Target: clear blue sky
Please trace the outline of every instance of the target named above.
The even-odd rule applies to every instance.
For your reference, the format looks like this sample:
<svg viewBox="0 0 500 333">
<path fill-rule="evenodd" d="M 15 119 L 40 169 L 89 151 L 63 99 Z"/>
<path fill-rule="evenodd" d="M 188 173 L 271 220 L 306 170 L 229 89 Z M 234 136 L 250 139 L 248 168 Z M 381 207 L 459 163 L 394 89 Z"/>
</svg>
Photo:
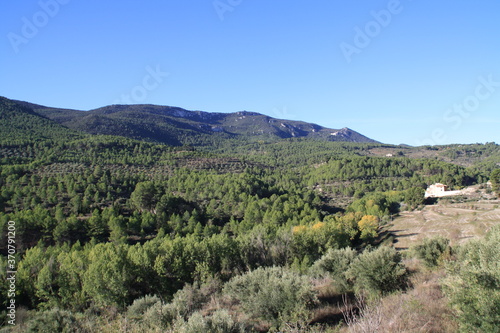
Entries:
<svg viewBox="0 0 500 333">
<path fill-rule="evenodd" d="M 500 142 L 500 0 L 473 1 L 387 0 L 380 1 L 324 0 L 303 1 L 265 0 L 150 0 L 144 1 L 48 0 L 1 1 L 0 10 L 0 95 L 50 106 L 87 110 L 115 103 L 147 103 L 177 106 L 192 110 L 219 112 L 254 111 L 280 118 L 302 120 L 333 128 L 349 127 L 379 141 L 396 144 Z"/>
</svg>

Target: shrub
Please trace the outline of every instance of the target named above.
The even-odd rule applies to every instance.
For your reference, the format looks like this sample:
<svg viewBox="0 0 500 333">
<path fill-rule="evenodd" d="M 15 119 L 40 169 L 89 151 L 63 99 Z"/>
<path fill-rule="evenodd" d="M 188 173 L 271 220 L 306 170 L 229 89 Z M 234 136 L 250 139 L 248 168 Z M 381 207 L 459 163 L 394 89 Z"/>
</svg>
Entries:
<svg viewBox="0 0 500 333">
<path fill-rule="evenodd" d="M 174 332 L 183 333 L 237 333 L 244 332 L 244 327 L 234 321 L 226 310 L 218 310 L 211 315 L 212 316 L 203 317 L 201 313 L 197 312 L 192 315 L 187 321 L 182 318 L 180 316 L 175 323 L 173 329 Z"/>
<path fill-rule="evenodd" d="M 449 240 L 443 237 L 438 236 L 433 238 L 427 238 L 419 245 L 413 246 L 412 250 L 418 258 L 422 260 L 427 267 L 435 267 L 439 265 L 443 258 L 443 255 L 450 250 L 449 245 Z"/>
<path fill-rule="evenodd" d="M 179 316 L 173 325 L 172 332 L 185 333 L 208 333 L 208 327 L 207 322 L 205 319 L 199 312 L 195 313 L 187 320 Z"/>
<path fill-rule="evenodd" d="M 131 319 L 141 319 L 148 309 L 158 302 L 160 302 L 160 298 L 156 296 L 150 296 L 148 295 L 141 298 L 134 300 L 134 302 L 128 307 L 127 312 L 127 316 Z"/>
<path fill-rule="evenodd" d="M 346 275 L 354 282 L 354 288 L 357 293 L 366 291 L 371 296 L 378 296 L 383 295 L 398 289 L 402 288 L 406 280 L 407 274 L 405 266 L 401 263 L 401 255 L 393 248 L 384 246 L 372 251 L 366 250 L 353 261 Z"/>
<path fill-rule="evenodd" d="M 222 309 L 216 311 L 208 318 L 209 328 L 208 332 L 215 333 L 238 333 L 245 331 L 242 325 L 234 321 L 227 310 Z"/>
<path fill-rule="evenodd" d="M 142 319 L 143 324 L 150 328 L 157 328 L 165 329 L 171 325 L 176 319 L 179 315 L 177 310 L 171 303 L 165 304 L 158 302 L 146 310 Z"/>
<path fill-rule="evenodd" d="M 175 293 L 171 302 L 172 307 L 176 310 L 179 315 L 186 318 L 193 313 L 201 309 L 203 305 L 209 301 L 212 295 L 213 295 L 221 291 L 221 282 L 215 279 L 201 285 L 195 282 L 193 285 L 188 284 L 182 289 Z"/>
<path fill-rule="evenodd" d="M 357 252 L 348 246 L 347 248 L 341 249 L 329 249 L 328 252 L 315 262 L 311 269 L 312 273 L 321 274 L 327 273 L 335 282 L 335 284 L 345 291 L 350 290 L 352 286 L 347 278 L 346 273 L 348 270 L 350 265 L 357 256 Z"/>
<path fill-rule="evenodd" d="M 70 333 L 77 332 L 84 332 L 79 322 L 71 312 L 58 309 L 54 309 L 50 310 L 37 313 L 37 315 L 27 323 L 26 332 L 48 333 L 59 332 Z"/>
<path fill-rule="evenodd" d="M 148 307 L 144 313 L 142 322 L 152 328 L 167 328 L 173 325 L 179 325 L 180 320 L 186 320 L 194 313 L 202 308 L 204 304 L 210 300 L 210 296 L 220 291 L 220 280 L 212 280 L 200 286 L 198 283 L 191 285 L 187 285 L 176 293 L 170 303 L 165 304 L 157 300 L 157 302 Z M 147 302 L 141 299 L 137 306 Z M 130 306 L 133 307 L 135 302 Z"/>
<path fill-rule="evenodd" d="M 224 294 L 238 301 L 241 305 L 242 309 L 253 317 L 276 322 L 280 316 L 285 317 L 289 316 L 305 308 L 316 301 L 316 295 L 308 277 L 299 274 L 282 267 L 272 267 L 270 268 L 260 268 L 240 276 L 235 277 L 226 284 L 223 291 Z"/>
<path fill-rule="evenodd" d="M 469 242 L 457 251 L 457 261 L 449 264 L 448 269 L 449 276 L 444 283 L 444 289 L 454 310 L 458 313 L 458 318 L 462 332 L 498 332 L 500 324 L 500 225 L 497 225 L 489 232 L 484 240 Z"/>
</svg>

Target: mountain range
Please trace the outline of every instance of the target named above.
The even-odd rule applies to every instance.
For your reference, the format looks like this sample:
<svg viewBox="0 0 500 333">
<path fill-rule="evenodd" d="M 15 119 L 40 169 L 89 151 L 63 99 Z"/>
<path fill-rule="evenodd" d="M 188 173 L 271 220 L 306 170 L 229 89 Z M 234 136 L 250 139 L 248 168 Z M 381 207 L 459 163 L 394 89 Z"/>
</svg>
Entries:
<svg viewBox="0 0 500 333">
<path fill-rule="evenodd" d="M 229 139 L 233 139 L 249 141 L 274 141 L 290 138 L 305 138 L 324 141 L 336 141 L 368 143 L 378 142 L 346 127 L 339 129 L 326 128 L 315 124 L 299 121 L 277 119 L 260 113 L 245 111 L 230 113 L 218 113 L 198 111 L 190 111 L 179 107 L 152 105 L 111 105 L 88 111 L 76 110 L 44 106 L 23 101 L 17 101 L 0 97 L 0 121 L 10 119 L 9 123 L 17 123 L 25 118 L 42 133 L 52 133 L 56 127 L 60 126 L 62 131 L 68 134 L 85 133 L 93 135 L 113 135 L 173 145 L 209 145 Z M 27 125 L 20 124 L 22 134 L 26 135 Z M 43 129 L 48 126 L 52 129 L 48 132 Z"/>
</svg>

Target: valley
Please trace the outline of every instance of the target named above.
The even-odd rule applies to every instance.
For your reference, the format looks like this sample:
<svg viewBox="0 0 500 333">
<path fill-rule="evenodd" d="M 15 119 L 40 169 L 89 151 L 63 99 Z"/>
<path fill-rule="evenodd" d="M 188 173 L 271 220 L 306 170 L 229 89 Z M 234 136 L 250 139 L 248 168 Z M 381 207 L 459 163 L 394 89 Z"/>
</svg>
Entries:
<svg viewBox="0 0 500 333">
<path fill-rule="evenodd" d="M 114 105 L 88 111 L 58 109 L 0 97 L 0 266 L 11 265 L 15 275 L 17 326 L 2 328 L 2 332 L 219 332 L 356 332 L 356 327 L 379 313 L 388 317 L 388 332 L 395 326 L 422 330 L 431 322 L 436 332 L 455 332 L 462 322 L 455 309 L 469 313 L 475 307 L 465 308 L 461 304 L 480 303 L 482 299 L 464 301 L 463 291 L 473 287 L 476 295 L 495 294 L 496 289 L 476 282 L 465 263 L 489 263 L 470 270 L 496 279 L 500 271 L 489 264 L 498 262 L 497 240 L 499 233 L 500 148 L 496 143 L 416 147 L 380 143 L 347 128 L 335 130 L 304 122 L 280 120 L 246 110 L 228 114 L 189 111 L 175 107 L 147 105 Z M 436 183 L 446 184 L 449 190 L 462 191 L 467 195 L 434 199 L 424 197 L 426 187 Z M 485 315 L 478 325 L 495 325 L 498 317 Z M 1 318 L 7 318 L 8 298 L 1 298 Z M 12 295 L 9 283 L 0 283 L 0 294 Z M 391 317 L 393 304 L 401 304 L 398 320 Z M 432 314 L 424 310 L 429 303 L 437 310 Z M 16 261 L 8 256 L 15 243 Z M 445 264 L 457 267 L 453 272 L 444 271 Z M 7 282 L 6 270 L 1 270 L 0 279 Z M 15 237 L 7 231 L 15 226 Z M 424 323 L 414 317 L 428 318 Z"/>
</svg>

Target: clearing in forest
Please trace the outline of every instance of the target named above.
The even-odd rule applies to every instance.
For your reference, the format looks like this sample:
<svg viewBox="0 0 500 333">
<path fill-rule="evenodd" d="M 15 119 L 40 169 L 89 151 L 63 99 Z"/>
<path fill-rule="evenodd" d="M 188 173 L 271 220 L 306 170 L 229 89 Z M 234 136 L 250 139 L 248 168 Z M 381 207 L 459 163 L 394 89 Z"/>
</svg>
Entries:
<svg viewBox="0 0 500 333">
<path fill-rule="evenodd" d="M 418 244 L 425 238 L 436 236 L 443 236 L 451 240 L 451 244 L 459 244 L 476 237 L 482 237 L 490 229 L 492 225 L 500 223 L 500 200 L 496 200 L 491 196 L 481 195 L 476 198 L 470 198 L 458 197 L 441 199 L 433 205 L 427 205 L 423 209 L 410 212 L 403 212 L 393 220 L 388 230 L 395 237 L 394 246 L 398 249 L 406 249 L 413 245 Z"/>
</svg>

